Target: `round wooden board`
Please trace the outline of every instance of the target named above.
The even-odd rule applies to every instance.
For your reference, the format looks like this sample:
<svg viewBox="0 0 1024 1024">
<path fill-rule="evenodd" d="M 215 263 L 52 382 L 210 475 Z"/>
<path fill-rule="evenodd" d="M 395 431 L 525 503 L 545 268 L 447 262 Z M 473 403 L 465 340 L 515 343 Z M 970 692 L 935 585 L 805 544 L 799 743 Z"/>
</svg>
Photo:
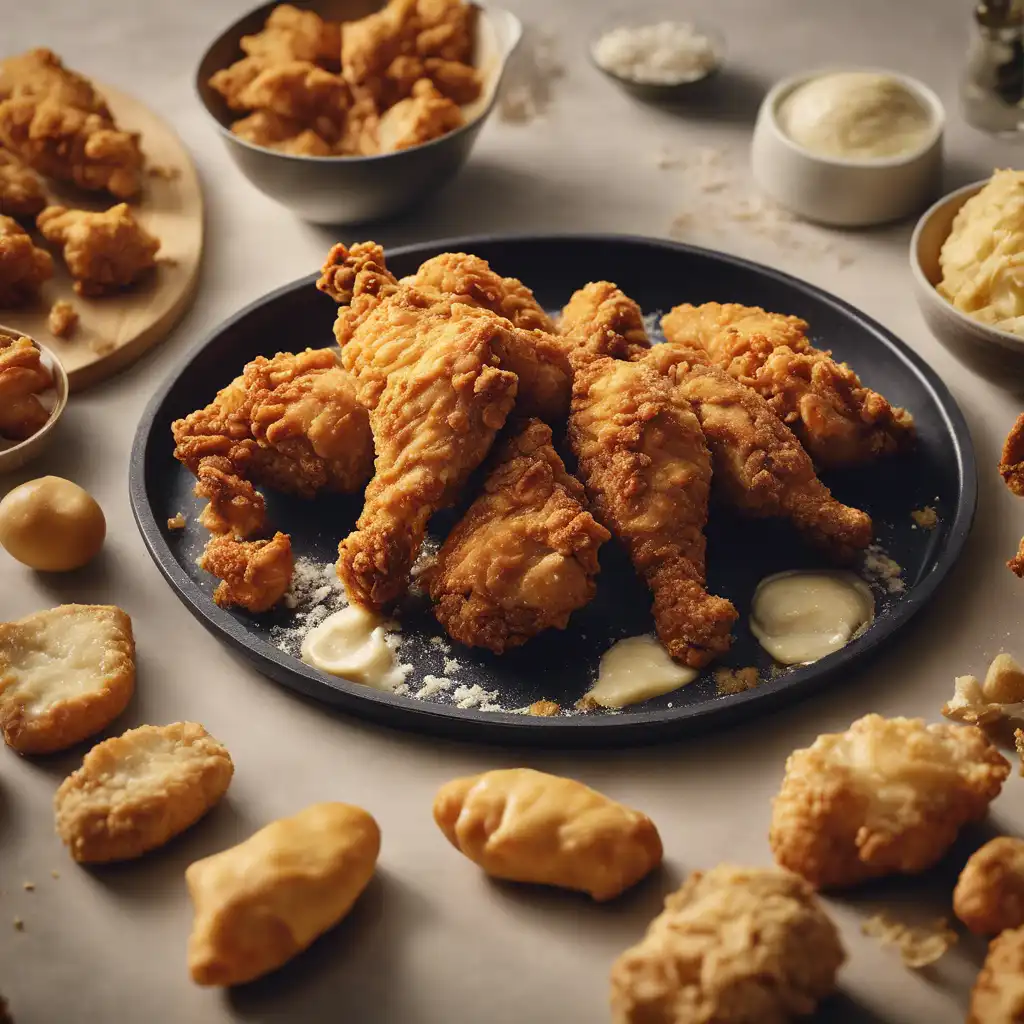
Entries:
<svg viewBox="0 0 1024 1024">
<path fill-rule="evenodd" d="M 120 127 L 140 132 L 148 168 L 169 172 L 169 177 L 147 172 L 142 194 L 131 202 L 137 219 L 162 242 L 155 271 L 126 291 L 97 299 L 82 298 L 73 291 L 71 280 L 58 254 L 54 251 L 55 277 L 44 286 L 40 300 L 33 306 L 15 310 L 0 310 L 0 319 L 6 325 L 40 341 L 56 353 L 67 372 L 71 391 L 81 390 L 99 382 L 136 361 L 146 350 L 163 340 L 188 308 L 197 284 L 203 241 L 203 202 L 198 177 L 189 154 L 172 128 L 135 98 L 96 82 Z M 118 201 L 105 193 L 90 193 L 48 179 L 46 185 L 53 202 L 76 208 L 103 210 Z M 58 297 L 71 301 L 80 315 L 79 327 L 69 339 L 56 338 L 47 325 L 48 309 Z M 35 233 L 36 244 L 49 248 Z"/>
</svg>

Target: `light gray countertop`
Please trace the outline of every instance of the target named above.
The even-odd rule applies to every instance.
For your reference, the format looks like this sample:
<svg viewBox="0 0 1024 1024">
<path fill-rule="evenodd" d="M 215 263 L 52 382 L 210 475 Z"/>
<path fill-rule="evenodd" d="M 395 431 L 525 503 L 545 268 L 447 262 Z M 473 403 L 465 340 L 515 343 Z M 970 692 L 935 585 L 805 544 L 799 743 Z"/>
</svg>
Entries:
<svg viewBox="0 0 1024 1024">
<path fill-rule="evenodd" d="M 218 643 L 179 603 L 146 553 L 128 508 L 127 464 L 135 423 L 152 391 L 188 349 L 225 317 L 270 290 L 317 268 L 331 242 L 353 236 L 301 223 L 253 189 L 236 170 L 192 93 L 192 71 L 207 41 L 247 6 L 244 0 L 186 0 L 163 4 L 117 0 L 5 0 L 0 11 L 4 52 L 47 44 L 76 68 L 137 95 L 177 128 L 196 161 L 208 201 L 206 254 L 197 302 L 165 344 L 127 373 L 72 400 L 55 449 L 0 489 L 45 472 L 69 476 L 90 489 L 105 509 L 110 531 L 103 557 L 90 570 L 67 577 L 36 577 L 0 552 L 0 620 L 64 601 L 117 602 L 133 617 L 139 652 L 138 696 L 117 726 L 197 720 L 228 745 L 238 769 L 227 800 L 205 822 L 164 851 L 121 868 L 91 872 L 74 867 L 53 832 L 52 792 L 81 754 L 40 761 L 0 755 L 0 984 L 20 1024 L 244 1021 L 545 1024 L 607 1020 L 607 973 L 614 956 L 638 937 L 663 896 L 688 870 L 730 860 L 767 865 L 769 804 L 790 750 L 869 711 L 936 717 L 957 673 L 980 672 L 1001 648 L 1024 654 L 1017 636 L 1024 585 L 1003 567 L 1024 528 L 1024 510 L 994 472 L 1000 443 L 1021 405 L 1012 382 L 991 383 L 963 368 L 930 337 L 914 303 L 906 258 L 910 226 L 836 235 L 803 224 L 772 228 L 734 216 L 746 194 L 747 148 L 756 100 L 771 80 L 808 66 L 857 61 L 922 77 L 948 105 L 948 186 L 986 176 L 994 166 L 1021 165 L 1021 151 L 973 132 L 960 119 L 956 97 L 968 34 L 968 2 L 694 0 L 682 8 L 723 28 L 730 71 L 718 107 L 686 118 L 635 104 L 588 66 L 583 43 L 614 11 L 613 1 L 508 0 L 527 25 L 532 46 L 543 40 L 566 72 L 552 84 L 546 115 L 522 126 L 493 119 L 463 174 L 417 214 L 371 229 L 387 245 L 474 232 L 589 230 L 675 236 L 773 264 L 839 294 L 893 330 L 933 365 L 955 393 L 971 426 L 981 469 L 978 520 L 962 561 L 927 612 L 868 670 L 789 710 L 716 735 L 652 749 L 580 754 L 529 754 L 420 739 L 337 716 L 267 681 Z M 384 834 L 379 876 L 347 922 L 276 976 L 229 994 L 192 986 L 184 964 L 191 912 L 181 873 L 189 862 L 239 840 L 270 820 L 326 798 L 359 803 L 376 815 Z M 450 848 L 431 821 L 431 798 L 440 783 L 458 774 L 521 763 L 570 774 L 649 812 L 663 833 L 666 871 L 611 907 L 553 892 L 521 891 L 493 884 Z M 851 956 L 841 975 L 842 996 L 821 1019 L 941 1024 L 961 1021 L 985 945 L 966 939 L 929 972 L 909 973 L 893 952 L 860 935 L 858 924 L 884 901 L 895 913 L 932 918 L 949 913 L 950 873 L 939 873 L 830 902 Z M 1024 784 L 1014 776 L 993 808 L 994 827 L 1011 832 L 1024 828 Z M 716 191 L 711 173 L 676 163 L 710 162 L 729 183 Z M 303 347 L 314 338 L 280 338 L 280 348 Z"/>
</svg>

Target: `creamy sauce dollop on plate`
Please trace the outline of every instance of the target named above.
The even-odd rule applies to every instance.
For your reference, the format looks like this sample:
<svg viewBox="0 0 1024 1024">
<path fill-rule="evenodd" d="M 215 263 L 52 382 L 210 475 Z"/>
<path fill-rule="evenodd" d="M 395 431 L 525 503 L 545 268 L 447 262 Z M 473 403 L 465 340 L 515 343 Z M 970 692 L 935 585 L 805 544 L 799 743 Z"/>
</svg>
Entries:
<svg viewBox="0 0 1024 1024">
<path fill-rule="evenodd" d="M 408 670 L 396 664 L 394 653 L 385 638 L 395 625 L 360 606 L 352 605 L 330 615 L 306 635 L 301 644 L 301 660 L 322 671 L 378 689 L 393 690 L 403 682 Z"/>
<path fill-rule="evenodd" d="M 610 708 L 616 708 L 644 701 L 680 688 L 697 678 L 698 671 L 675 663 L 655 637 L 644 635 L 622 639 L 609 648 L 601 658 L 597 681 L 583 699 Z"/>
</svg>

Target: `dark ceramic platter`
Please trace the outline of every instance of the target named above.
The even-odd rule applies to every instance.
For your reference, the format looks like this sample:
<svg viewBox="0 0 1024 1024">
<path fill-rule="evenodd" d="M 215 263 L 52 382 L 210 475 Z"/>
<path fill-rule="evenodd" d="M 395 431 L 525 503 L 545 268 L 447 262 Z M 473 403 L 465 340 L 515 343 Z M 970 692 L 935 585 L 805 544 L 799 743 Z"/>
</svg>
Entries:
<svg viewBox="0 0 1024 1024">
<path fill-rule="evenodd" d="M 865 381 L 914 413 L 921 438 L 915 453 L 861 470 L 828 474 L 826 481 L 840 500 L 865 509 L 874 517 L 879 541 L 902 567 L 907 590 L 897 595 L 878 592 L 878 615 L 869 629 L 840 652 L 814 664 L 771 678 L 770 661 L 744 625 L 755 584 L 769 573 L 817 564 L 786 525 L 738 520 L 725 509 L 713 508 L 708 532 L 709 591 L 731 598 L 740 612 L 733 649 L 723 663 L 736 667 L 758 664 L 765 681 L 745 693 L 719 697 L 709 673 L 688 687 L 617 713 L 574 714 L 548 718 L 457 708 L 450 703 L 383 693 L 315 671 L 275 646 L 270 633 L 290 620 L 286 610 L 259 616 L 221 610 L 211 602 L 212 579 L 194 565 L 206 537 L 195 517 L 201 504 L 192 494 L 193 478 L 172 459 L 171 421 L 206 403 L 253 356 L 330 344 L 335 305 L 305 278 L 268 295 L 231 318 L 193 351 L 152 400 L 138 428 L 131 463 L 131 499 L 139 528 L 157 564 L 190 612 L 267 676 L 334 707 L 389 725 L 466 739 L 561 746 L 639 744 L 731 722 L 837 681 L 894 637 L 929 600 L 962 551 L 976 508 L 976 471 L 971 441 L 961 413 L 943 383 L 909 348 L 873 321 L 838 299 L 774 270 L 698 248 L 640 238 L 599 236 L 456 239 L 401 248 L 389 254 L 389 266 L 401 277 L 437 251 L 460 250 L 477 253 L 503 274 L 522 277 L 548 309 L 558 310 L 576 288 L 591 279 L 613 279 L 649 313 L 685 301 L 737 301 L 799 315 L 810 322 L 814 339 L 854 365 Z M 589 687 L 602 652 L 621 637 L 650 631 L 649 596 L 614 541 L 602 550 L 598 595 L 562 632 L 551 632 L 500 658 L 454 645 L 457 681 L 499 691 L 501 706 L 514 709 L 546 697 L 569 709 Z M 328 496 L 311 503 L 268 495 L 271 521 L 291 534 L 296 554 L 327 564 L 335 559 L 337 542 L 353 525 L 361 503 L 355 498 Z M 403 633 L 415 642 L 413 691 L 425 673 L 442 674 L 441 648 L 428 640 L 444 635 L 425 607 L 403 614 Z M 926 505 L 937 507 L 941 524 L 932 532 L 912 528 L 911 511 Z M 182 509 L 189 520 L 185 531 L 168 533 L 165 521 Z M 444 513 L 431 526 L 440 535 L 452 524 L 452 513 Z"/>
</svg>

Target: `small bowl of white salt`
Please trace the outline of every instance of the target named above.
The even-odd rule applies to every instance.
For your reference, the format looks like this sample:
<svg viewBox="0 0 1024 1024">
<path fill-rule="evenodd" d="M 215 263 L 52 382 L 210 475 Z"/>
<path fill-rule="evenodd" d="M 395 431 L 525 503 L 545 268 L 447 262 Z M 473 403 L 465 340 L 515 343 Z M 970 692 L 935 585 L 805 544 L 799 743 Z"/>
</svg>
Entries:
<svg viewBox="0 0 1024 1024">
<path fill-rule="evenodd" d="M 590 58 L 599 70 L 630 94 L 645 101 L 670 102 L 681 100 L 716 74 L 723 65 L 724 43 L 720 34 L 687 21 L 650 19 L 627 21 L 608 27 L 590 42 Z"/>
</svg>

